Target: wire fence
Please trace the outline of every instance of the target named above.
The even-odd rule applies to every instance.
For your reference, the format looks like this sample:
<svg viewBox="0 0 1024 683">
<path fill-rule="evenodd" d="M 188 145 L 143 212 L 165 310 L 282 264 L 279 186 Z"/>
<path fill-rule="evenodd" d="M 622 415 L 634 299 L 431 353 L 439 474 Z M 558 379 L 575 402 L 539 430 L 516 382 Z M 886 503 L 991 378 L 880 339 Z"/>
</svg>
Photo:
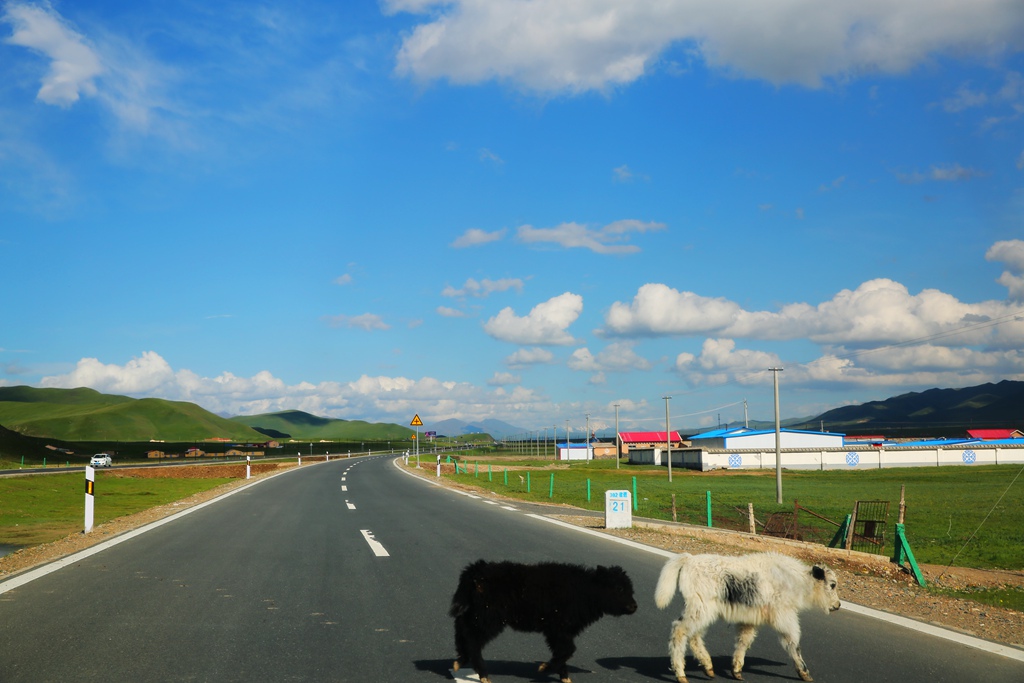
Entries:
<svg viewBox="0 0 1024 683">
<path fill-rule="evenodd" d="M 441 462 L 441 474 L 528 501 L 562 503 L 589 510 L 603 510 L 606 490 L 628 490 L 632 496 L 634 516 L 771 536 L 842 547 L 846 542 L 848 518 L 845 514 L 823 514 L 793 502 L 792 506 L 768 505 L 738 498 L 713 495 L 712 490 L 696 491 L 673 490 L 662 482 L 634 476 L 624 476 L 617 482 L 609 483 L 607 474 L 594 480 L 577 472 L 562 469 L 548 471 L 544 468 L 505 466 L 447 458 Z M 891 540 L 877 530 L 885 529 L 886 517 L 878 521 L 876 512 L 863 519 L 853 536 L 853 549 L 880 554 L 892 552 Z"/>
</svg>

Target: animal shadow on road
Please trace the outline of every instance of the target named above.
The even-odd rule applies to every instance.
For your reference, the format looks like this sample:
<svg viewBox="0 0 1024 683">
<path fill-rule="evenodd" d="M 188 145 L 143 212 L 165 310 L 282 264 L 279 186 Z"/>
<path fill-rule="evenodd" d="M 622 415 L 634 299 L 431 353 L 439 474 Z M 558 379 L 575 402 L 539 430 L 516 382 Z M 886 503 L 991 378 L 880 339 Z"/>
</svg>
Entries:
<svg viewBox="0 0 1024 683">
<path fill-rule="evenodd" d="M 512 681 L 543 681 L 547 683 L 556 683 L 557 677 L 551 672 L 538 672 L 538 667 L 542 661 L 531 662 L 496 660 L 487 659 L 486 663 L 489 674 L 492 680 L 499 677 L 508 679 Z M 449 657 L 442 659 L 417 660 L 413 662 L 417 670 L 434 673 L 446 679 L 451 680 L 450 672 L 455 658 Z M 586 673 L 586 670 L 570 665 L 568 667 L 570 674 Z M 473 673 L 472 667 L 468 666 L 464 668 L 467 673 Z"/>
<path fill-rule="evenodd" d="M 671 669 L 668 654 L 664 656 L 652 657 L 614 657 L 597 659 L 596 663 L 603 668 L 611 671 L 632 670 L 640 676 L 654 680 L 675 682 L 676 678 Z M 747 675 L 789 678 L 795 678 L 795 674 L 791 677 L 788 663 L 748 656 L 744 668 L 744 678 L 749 680 Z M 732 656 L 720 656 L 712 657 L 716 678 L 724 674 L 726 680 L 732 680 L 731 674 Z M 687 661 L 687 678 L 694 680 L 709 680 L 696 660 L 688 656 Z M 777 671 L 781 667 L 783 671 Z"/>
</svg>

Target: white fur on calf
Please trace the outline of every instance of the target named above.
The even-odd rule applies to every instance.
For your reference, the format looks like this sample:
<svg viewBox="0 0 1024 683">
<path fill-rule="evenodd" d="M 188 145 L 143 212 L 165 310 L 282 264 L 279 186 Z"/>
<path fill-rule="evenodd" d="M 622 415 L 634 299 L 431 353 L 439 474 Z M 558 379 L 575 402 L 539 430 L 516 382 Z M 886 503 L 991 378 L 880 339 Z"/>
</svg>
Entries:
<svg viewBox="0 0 1024 683">
<path fill-rule="evenodd" d="M 655 592 L 655 602 L 662 610 L 669 605 L 678 589 L 685 602 L 683 613 L 673 624 L 669 646 L 672 666 L 679 682 L 685 683 L 685 654 L 688 639 L 696 658 L 709 677 L 714 675 L 711 659 L 703 640 L 704 633 L 718 618 L 739 625 L 732 666 L 734 676 L 740 681 L 746 652 L 756 636 L 757 626 L 767 623 L 779 633 L 781 643 L 793 660 L 799 676 L 806 681 L 812 681 L 799 647 L 800 634 L 799 613 L 814 607 L 829 612 L 839 609 L 841 604 L 836 591 L 836 577 L 831 569 L 817 565 L 811 567 L 793 558 L 773 553 L 761 553 L 742 556 L 694 555 L 683 553 L 669 560 L 661 571 Z"/>
</svg>

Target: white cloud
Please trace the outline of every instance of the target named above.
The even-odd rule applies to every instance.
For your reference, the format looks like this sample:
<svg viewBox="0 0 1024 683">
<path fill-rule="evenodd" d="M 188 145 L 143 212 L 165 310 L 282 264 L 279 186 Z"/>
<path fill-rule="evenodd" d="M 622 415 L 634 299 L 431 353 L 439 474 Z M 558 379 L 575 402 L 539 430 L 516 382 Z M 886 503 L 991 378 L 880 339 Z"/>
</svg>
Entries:
<svg viewBox="0 0 1024 683">
<path fill-rule="evenodd" d="M 89 387 L 102 392 L 128 395 L 138 398 L 152 397 L 193 402 L 213 412 L 232 414 L 255 414 L 292 409 L 301 410 L 320 416 L 407 424 L 413 414 L 420 414 L 426 420 L 439 420 L 453 417 L 469 421 L 506 417 L 513 411 L 521 417 L 547 420 L 552 411 L 551 404 L 532 390 L 517 386 L 510 390 L 499 386 L 487 390 L 467 383 L 442 381 L 428 377 L 415 380 L 403 377 L 362 376 L 352 382 L 332 382 L 287 384 L 266 370 L 247 378 L 225 372 L 215 377 L 203 377 L 187 369 L 175 370 L 157 353 L 149 351 L 123 365 L 105 364 L 94 358 L 82 358 L 70 373 L 43 377 L 40 386 L 62 388 Z M 511 375 L 498 374 L 494 378 L 512 379 Z"/>
<path fill-rule="evenodd" d="M 525 348 L 519 349 L 505 359 L 505 364 L 512 369 L 523 368 L 533 365 L 548 364 L 554 361 L 554 354 L 546 349 L 533 347 L 535 348 Z"/>
<path fill-rule="evenodd" d="M 716 298 L 703 297 L 691 292 L 680 292 L 663 284 L 649 283 L 639 289 L 631 304 L 613 303 L 605 317 L 606 333 L 628 336 L 648 336 L 668 334 L 694 334 L 707 333 L 724 328 L 742 311 L 739 305 L 720 297 Z"/>
<path fill-rule="evenodd" d="M 500 166 L 504 164 L 504 160 L 491 150 L 486 148 L 481 148 L 479 151 L 479 157 L 480 161 L 493 163 Z"/>
<path fill-rule="evenodd" d="M 48 104 L 66 107 L 78 101 L 82 95 L 95 96 L 97 92 L 95 79 L 105 71 L 101 58 L 84 37 L 69 26 L 48 4 L 43 6 L 24 3 L 10 3 L 5 6 L 5 12 L 1 19 L 13 27 L 13 33 L 5 42 L 31 49 L 50 60 L 49 71 L 43 76 L 37 99 Z"/>
<path fill-rule="evenodd" d="M 634 350 L 634 344 L 630 342 L 616 342 L 609 345 L 595 355 L 587 348 L 579 348 L 572 353 L 568 362 L 568 367 L 574 370 L 590 372 L 626 372 L 634 370 L 647 370 L 651 369 L 651 363 L 646 359 L 638 355 Z"/>
<path fill-rule="evenodd" d="M 504 278 L 497 280 L 484 279 L 479 281 L 469 277 L 462 287 L 457 289 L 447 285 L 441 293 L 445 297 L 463 297 L 470 296 L 480 298 L 484 298 L 495 292 L 503 292 L 512 289 L 521 292 L 524 285 L 523 279 L 513 278 Z"/>
<path fill-rule="evenodd" d="M 65 388 L 88 387 L 104 393 L 121 394 L 151 394 L 167 387 L 175 382 L 175 374 L 168 363 L 155 352 L 149 351 L 121 366 L 101 363 L 97 358 L 83 358 L 77 364 L 74 370 L 66 375 L 49 377 L 45 377 L 40 381 L 43 387 Z"/>
<path fill-rule="evenodd" d="M 567 292 L 535 306 L 525 317 L 516 316 L 511 307 L 506 307 L 484 324 L 484 331 L 495 339 L 512 343 L 526 345 L 564 345 L 574 343 L 574 339 L 566 330 L 579 317 L 583 308 L 583 298 L 579 295 Z"/>
<path fill-rule="evenodd" d="M 958 163 L 934 165 L 926 172 L 897 173 L 897 178 L 902 182 L 908 184 L 918 184 L 926 181 L 945 182 L 958 182 L 967 181 L 979 177 L 984 177 L 988 174 L 976 169 L 962 166 Z"/>
<path fill-rule="evenodd" d="M 382 330 L 386 330 L 390 328 L 379 315 L 368 313 L 362 315 L 352 316 L 343 315 L 331 316 L 325 316 L 324 319 L 331 328 L 346 327 L 367 330 L 365 331 Z"/>
<path fill-rule="evenodd" d="M 699 357 L 689 353 L 680 353 L 676 358 L 675 369 L 686 376 L 692 384 L 721 384 L 731 380 L 742 380 L 753 373 L 759 373 L 770 367 L 776 367 L 781 365 L 780 359 L 775 354 L 752 350 L 736 350 L 734 341 L 729 339 L 705 339 Z"/>
<path fill-rule="evenodd" d="M 815 306 L 805 303 L 785 304 L 777 311 L 746 311 L 738 304 L 723 298 L 706 298 L 691 292 L 680 292 L 662 284 L 648 284 L 641 287 L 631 303 L 614 302 L 605 316 L 605 329 L 598 331 L 604 335 L 635 337 L 667 335 L 686 336 L 703 335 L 768 340 L 808 339 L 819 344 L 841 344 L 853 347 L 866 347 L 897 343 L 941 335 L 947 345 L 1005 344 L 1024 343 L 1024 331 L 1018 324 L 1004 322 L 1017 309 L 1007 302 L 992 301 L 968 304 L 936 289 L 926 289 L 913 296 L 902 284 L 886 279 L 876 279 L 864 283 L 854 290 L 842 290 L 831 299 Z M 996 326 L 990 321 L 1003 321 Z"/>
<path fill-rule="evenodd" d="M 1007 266 L 1008 270 L 1004 271 L 996 281 L 1007 288 L 1009 298 L 1015 301 L 1024 301 L 1024 240 L 1007 240 L 995 243 L 986 253 L 985 258 L 990 261 L 1000 262 Z"/>
<path fill-rule="evenodd" d="M 435 311 L 440 315 L 444 317 L 457 318 L 466 317 L 468 314 L 461 310 L 449 307 L 442 306 L 438 306 Z"/>
<path fill-rule="evenodd" d="M 515 385 L 521 383 L 521 376 L 512 373 L 502 372 L 495 372 L 493 376 L 489 379 L 487 383 L 492 386 L 500 386 Z"/>
<path fill-rule="evenodd" d="M 1010 268 L 1020 273 L 1024 273 L 1024 240 L 1016 239 L 996 242 L 990 247 L 985 256 L 986 260 L 1003 263 Z"/>
<path fill-rule="evenodd" d="M 83 96 L 95 98 L 116 120 L 122 129 L 144 134 L 154 134 L 183 148 L 192 145 L 179 122 L 182 111 L 180 104 L 170 104 L 157 94 L 163 83 L 174 77 L 174 70 L 152 60 L 132 40 L 102 32 L 95 38 L 86 37 L 77 30 L 48 3 L 11 2 L 6 5 L 0 21 L 12 25 L 13 33 L 5 42 L 27 48 L 49 59 L 49 71 L 42 77 L 37 99 L 47 104 L 65 107 L 75 105 Z"/>
<path fill-rule="evenodd" d="M 544 93 L 598 91 L 633 82 L 652 70 L 671 45 L 686 49 L 710 67 L 732 76 L 762 79 L 777 85 L 792 83 L 818 88 L 827 79 L 841 80 L 871 73 L 899 74 L 941 55 L 994 57 L 1024 45 L 1024 13 L 1018 0 L 975 0 L 969 3 L 941 0 L 904 0 L 900 2 L 789 0 L 785 2 L 694 0 L 675 2 L 640 0 L 624 3 L 614 0 L 526 2 L 519 0 L 392 0 L 385 2 L 386 11 L 424 14 L 424 18 L 404 40 L 397 57 L 396 72 L 423 81 L 445 79 L 462 85 L 494 80 L 511 83 L 522 89 Z"/>
<path fill-rule="evenodd" d="M 492 232 L 488 232 L 474 228 L 470 228 L 450 244 L 454 248 L 464 248 L 474 246 L 478 246 L 503 239 L 506 233 L 505 229 Z"/>
<path fill-rule="evenodd" d="M 734 382 L 742 386 L 767 384 L 772 381 L 768 367 L 784 367 L 780 382 L 789 387 L 853 386 L 865 388 L 874 387 L 888 390 L 897 387 L 969 386 L 1001 379 L 1024 379 L 1024 353 L 1016 349 L 994 352 L 963 348 L 951 348 L 924 344 L 911 347 L 889 347 L 867 353 L 844 355 L 842 348 L 836 353 L 828 353 L 809 363 L 785 363 L 777 354 L 737 348 L 733 339 L 708 339 L 704 343 L 700 354 L 680 353 L 674 367 L 692 386 L 713 385 Z"/>
<path fill-rule="evenodd" d="M 640 252 L 640 248 L 635 245 L 621 243 L 629 240 L 630 233 L 643 233 L 665 229 L 665 225 L 661 223 L 639 221 L 632 218 L 614 222 L 595 230 L 585 225 L 573 222 L 564 223 L 552 228 L 537 229 L 529 225 L 523 225 L 518 228 L 516 237 L 517 241 L 527 244 L 554 244 L 566 248 L 584 248 L 600 254 L 624 254 Z"/>
<path fill-rule="evenodd" d="M 334 282 L 335 284 L 343 286 L 351 283 L 354 280 L 350 274 L 343 274 L 335 279 Z"/>
</svg>

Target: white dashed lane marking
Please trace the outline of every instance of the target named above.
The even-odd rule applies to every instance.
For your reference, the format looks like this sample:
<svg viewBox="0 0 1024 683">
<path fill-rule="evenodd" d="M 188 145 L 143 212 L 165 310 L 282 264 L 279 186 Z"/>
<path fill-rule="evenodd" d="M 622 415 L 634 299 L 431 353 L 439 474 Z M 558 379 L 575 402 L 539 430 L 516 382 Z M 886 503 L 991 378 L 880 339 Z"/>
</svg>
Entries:
<svg viewBox="0 0 1024 683">
<path fill-rule="evenodd" d="M 374 553 L 378 557 L 389 557 L 389 553 L 380 542 L 375 539 L 372 531 L 368 530 L 361 530 L 361 533 Z"/>
</svg>

